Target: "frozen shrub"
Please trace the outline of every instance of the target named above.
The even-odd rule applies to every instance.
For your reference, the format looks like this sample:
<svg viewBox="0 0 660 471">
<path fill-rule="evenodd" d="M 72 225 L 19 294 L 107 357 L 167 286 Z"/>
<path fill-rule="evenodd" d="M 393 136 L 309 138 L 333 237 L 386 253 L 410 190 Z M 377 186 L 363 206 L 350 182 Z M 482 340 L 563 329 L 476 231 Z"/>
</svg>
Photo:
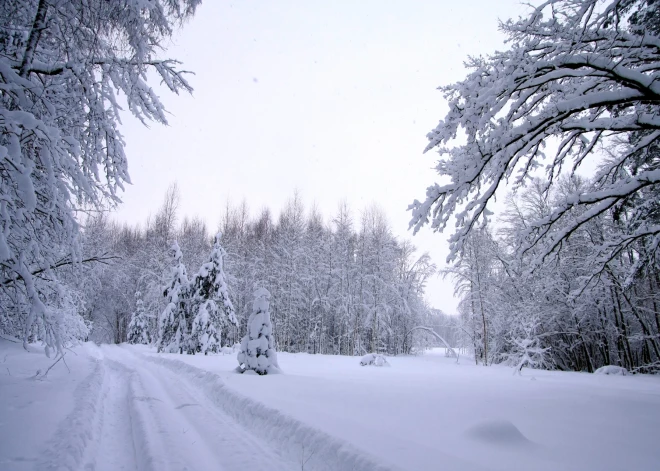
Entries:
<svg viewBox="0 0 660 471">
<path fill-rule="evenodd" d="M 385 366 L 390 366 L 385 357 L 381 354 L 376 354 L 372 353 L 366 355 L 361 358 L 360 363 L 361 366 L 376 366 L 380 367 Z"/>
</svg>

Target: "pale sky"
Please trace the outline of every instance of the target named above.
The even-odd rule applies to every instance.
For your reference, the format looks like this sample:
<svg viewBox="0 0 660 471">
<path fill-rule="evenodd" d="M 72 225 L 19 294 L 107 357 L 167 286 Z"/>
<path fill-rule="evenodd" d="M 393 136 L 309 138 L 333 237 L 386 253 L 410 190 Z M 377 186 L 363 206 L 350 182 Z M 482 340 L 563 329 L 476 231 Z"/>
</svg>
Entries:
<svg viewBox="0 0 660 471">
<path fill-rule="evenodd" d="M 277 215 L 297 187 L 307 207 L 315 202 L 328 221 L 336 212 L 339 201 L 344 197 L 352 207 L 357 225 L 360 211 L 375 202 L 385 210 L 396 236 L 410 238 L 421 251 L 428 251 L 439 268 L 445 267 L 448 235 L 424 229 L 414 237 L 407 227 L 411 216 L 406 207 L 415 199 L 423 200 L 426 187 L 439 179 L 433 168 L 437 153 L 423 154 L 427 135 L 447 111 L 438 86 L 461 80 L 467 73 L 462 64 L 468 55 L 484 55 L 504 47 L 504 36 L 498 32 L 498 21 L 523 14 L 529 9 L 516 0 L 466 1 L 461 2 L 435 1 L 243 1 L 234 3 L 206 0 L 191 21 L 185 25 L 163 57 L 177 58 L 197 75 L 188 77 L 195 90 L 192 96 L 175 96 L 158 87 L 160 97 L 171 114 L 168 128 L 154 123 L 148 130 L 126 114 L 122 125 L 132 182 L 122 197 L 124 202 L 115 215 L 118 220 L 141 224 L 160 207 L 167 187 L 176 180 L 181 193 L 180 216 L 201 216 L 214 231 L 227 200 L 237 203 L 245 198 L 254 212 L 267 205 Z M 433 306 L 451 314 L 457 310 L 451 282 L 437 278 L 428 283 L 427 298 Z"/>
</svg>

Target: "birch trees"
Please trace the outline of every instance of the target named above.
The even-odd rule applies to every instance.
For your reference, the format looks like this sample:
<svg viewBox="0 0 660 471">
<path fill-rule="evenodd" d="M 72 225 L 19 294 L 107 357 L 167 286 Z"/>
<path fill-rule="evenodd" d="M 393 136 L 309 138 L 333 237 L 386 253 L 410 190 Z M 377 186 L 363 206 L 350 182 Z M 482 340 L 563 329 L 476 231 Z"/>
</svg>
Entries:
<svg viewBox="0 0 660 471">
<path fill-rule="evenodd" d="M 657 371 L 660 366 L 660 316 L 658 298 L 660 230 L 659 220 L 660 173 L 658 147 L 660 136 L 660 32 L 657 3 L 643 0 L 549 0 L 532 9 L 527 17 L 501 23 L 501 30 L 508 35 L 508 49 L 483 58 L 468 58 L 470 71 L 465 80 L 442 88 L 450 109 L 428 137 L 427 151 L 436 149 L 441 157 L 436 167 L 444 182 L 428 187 L 425 199 L 413 202 L 411 226 L 416 231 L 426 225 L 441 232 L 455 218 L 457 228 L 449 238 L 451 271 L 462 299 L 463 329 L 483 363 L 502 361 L 533 346 L 555 368 L 592 371 L 604 364 L 616 364 L 639 371 Z M 509 190 L 506 213 L 493 215 L 493 202 Z M 528 355 L 526 362 L 538 362 Z"/>
<path fill-rule="evenodd" d="M 138 308 L 126 285 L 141 292 L 140 316 L 152 341 L 163 351 L 203 352 L 219 350 L 219 346 L 236 344 L 245 336 L 248 318 L 252 312 L 255 286 L 266 288 L 272 295 L 269 307 L 275 342 L 279 351 L 358 355 L 370 350 L 390 354 L 408 353 L 424 344 L 424 331 L 411 331 L 415 326 L 430 325 L 434 316 L 424 300 L 426 280 L 437 272 L 428 254 L 418 254 L 411 241 L 400 241 L 394 236 L 383 211 L 375 207 L 366 210 L 358 225 L 346 202 L 340 204 L 336 215 L 329 222 L 314 208 L 306 209 L 300 196 L 295 196 L 276 220 L 266 208 L 252 216 L 246 203 L 226 207 L 221 218 L 222 247 L 218 238 L 211 242 L 205 223 L 184 218 L 178 225 L 176 192 L 168 190 L 161 209 L 141 227 L 122 226 L 103 219 L 88 221 L 82 236 L 96 251 L 107 251 L 113 258 L 112 263 L 90 270 L 87 285 L 80 287 L 86 306 L 85 314 L 92 323 L 90 338 L 98 342 L 121 342 L 127 340 L 127 333 L 136 334 L 131 318 Z M 168 239 L 177 241 L 178 250 L 169 251 Z"/>
<path fill-rule="evenodd" d="M 120 107 L 116 94 L 124 95 L 130 111 L 141 120 L 166 123 L 165 110 L 159 98 L 146 82 L 147 72 L 152 69 L 172 92 L 191 91 L 177 61 L 159 58 L 157 54 L 178 25 L 193 15 L 200 0 L 110 1 L 99 0 L 85 1 L 7 0 L 0 4 L 0 119 L 0 306 L 9 323 L 22 325 L 21 337 L 27 342 L 36 336 L 61 353 L 69 331 L 65 326 L 81 317 L 67 300 L 58 275 L 60 267 L 82 262 L 76 211 L 116 204 L 125 183 L 130 181 L 119 124 Z"/>
</svg>

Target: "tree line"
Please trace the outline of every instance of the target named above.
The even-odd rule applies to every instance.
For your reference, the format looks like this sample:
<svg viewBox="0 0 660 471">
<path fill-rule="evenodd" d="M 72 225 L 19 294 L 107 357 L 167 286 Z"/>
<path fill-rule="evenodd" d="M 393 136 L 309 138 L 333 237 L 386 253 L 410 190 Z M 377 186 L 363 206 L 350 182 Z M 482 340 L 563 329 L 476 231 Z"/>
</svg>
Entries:
<svg viewBox="0 0 660 471">
<path fill-rule="evenodd" d="M 246 203 L 225 206 L 219 228 L 228 296 L 237 321 L 222 324 L 221 342 L 225 345 L 237 344 L 244 335 L 255 288 L 266 288 L 271 294 L 270 309 L 278 351 L 353 355 L 371 351 L 392 354 L 407 353 L 426 342 L 424 332 L 410 332 L 414 327 L 427 324 L 438 315 L 424 301 L 425 284 L 437 271 L 428 254 L 419 254 L 410 241 L 397 239 L 393 234 L 384 213 L 375 206 L 363 211 L 357 227 L 348 204 L 341 203 L 334 217 L 327 222 L 314 206 L 306 209 L 299 195 L 295 193 L 276 219 L 268 208 L 253 218 Z M 208 227 L 202 220 L 185 218 L 178 224 L 178 191 L 175 185 L 169 189 L 161 209 L 140 227 L 113 222 L 104 215 L 90 219 L 83 233 L 84 245 L 90 252 L 112 254 L 112 262 L 82 268 L 88 272 L 79 285 L 80 297 L 85 299 L 83 316 L 91 325 L 90 337 L 96 341 L 119 342 L 128 340 L 130 319 L 138 308 L 147 321 L 150 339 L 160 339 L 158 319 L 172 301 L 172 292 L 162 292 L 178 276 L 177 296 L 185 296 L 182 288 L 206 262 L 212 250 Z M 177 242 L 178 255 L 173 259 L 170 248 L 173 241 Z M 187 316 L 190 327 L 195 312 Z M 135 291 L 141 293 L 136 302 Z"/>
</svg>

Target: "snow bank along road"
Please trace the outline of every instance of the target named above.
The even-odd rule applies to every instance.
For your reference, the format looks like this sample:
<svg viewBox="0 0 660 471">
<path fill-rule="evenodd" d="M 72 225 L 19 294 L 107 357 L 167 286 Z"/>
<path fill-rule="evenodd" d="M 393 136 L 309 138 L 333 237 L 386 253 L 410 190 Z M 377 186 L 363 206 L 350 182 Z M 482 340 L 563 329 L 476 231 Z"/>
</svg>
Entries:
<svg viewBox="0 0 660 471">
<path fill-rule="evenodd" d="M 512 376 L 510 368 L 475 366 L 469 359 L 453 360 L 437 354 L 390 358 L 391 368 L 360 367 L 359 358 L 300 354 L 280 354 L 279 361 L 286 374 L 261 377 L 234 374 L 235 355 L 194 355 L 157 354 L 146 346 L 101 346 L 86 344 L 67 352 L 66 359 L 70 373 L 61 361 L 44 379 L 35 379 L 35 372 L 53 363 L 40 352 L 26 353 L 19 344 L 0 340 L 0 471 L 49 470 L 101 471 L 110 470 L 171 471 L 242 470 L 371 471 L 400 470 L 429 471 L 579 470 L 610 471 L 622 470 L 657 471 L 660 460 L 657 432 L 660 428 L 660 376 L 612 376 L 525 370 L 523 376 Z"/>
<path fill-rule="evenodd" d="M 84 349 L 92 363 L 87 376 L 80 379 L 73 393 L 73 409 L 60 423 L 43 450 L 29 450 L 20 456 L 0 444 L 0 470 L 38 469 L 43 470 L 152 470 L 156 471 L 179 470 L 283 470 L 306 469 L 389 470 L 346 444 L 227 389 L 217 375 L 197 369 L 174 360 L 147 357 L 125 347 L 104 345 L 99 348 L 87 343 Z M 16 426 L 33 426 L 39 423 Z"/>
</svg>

